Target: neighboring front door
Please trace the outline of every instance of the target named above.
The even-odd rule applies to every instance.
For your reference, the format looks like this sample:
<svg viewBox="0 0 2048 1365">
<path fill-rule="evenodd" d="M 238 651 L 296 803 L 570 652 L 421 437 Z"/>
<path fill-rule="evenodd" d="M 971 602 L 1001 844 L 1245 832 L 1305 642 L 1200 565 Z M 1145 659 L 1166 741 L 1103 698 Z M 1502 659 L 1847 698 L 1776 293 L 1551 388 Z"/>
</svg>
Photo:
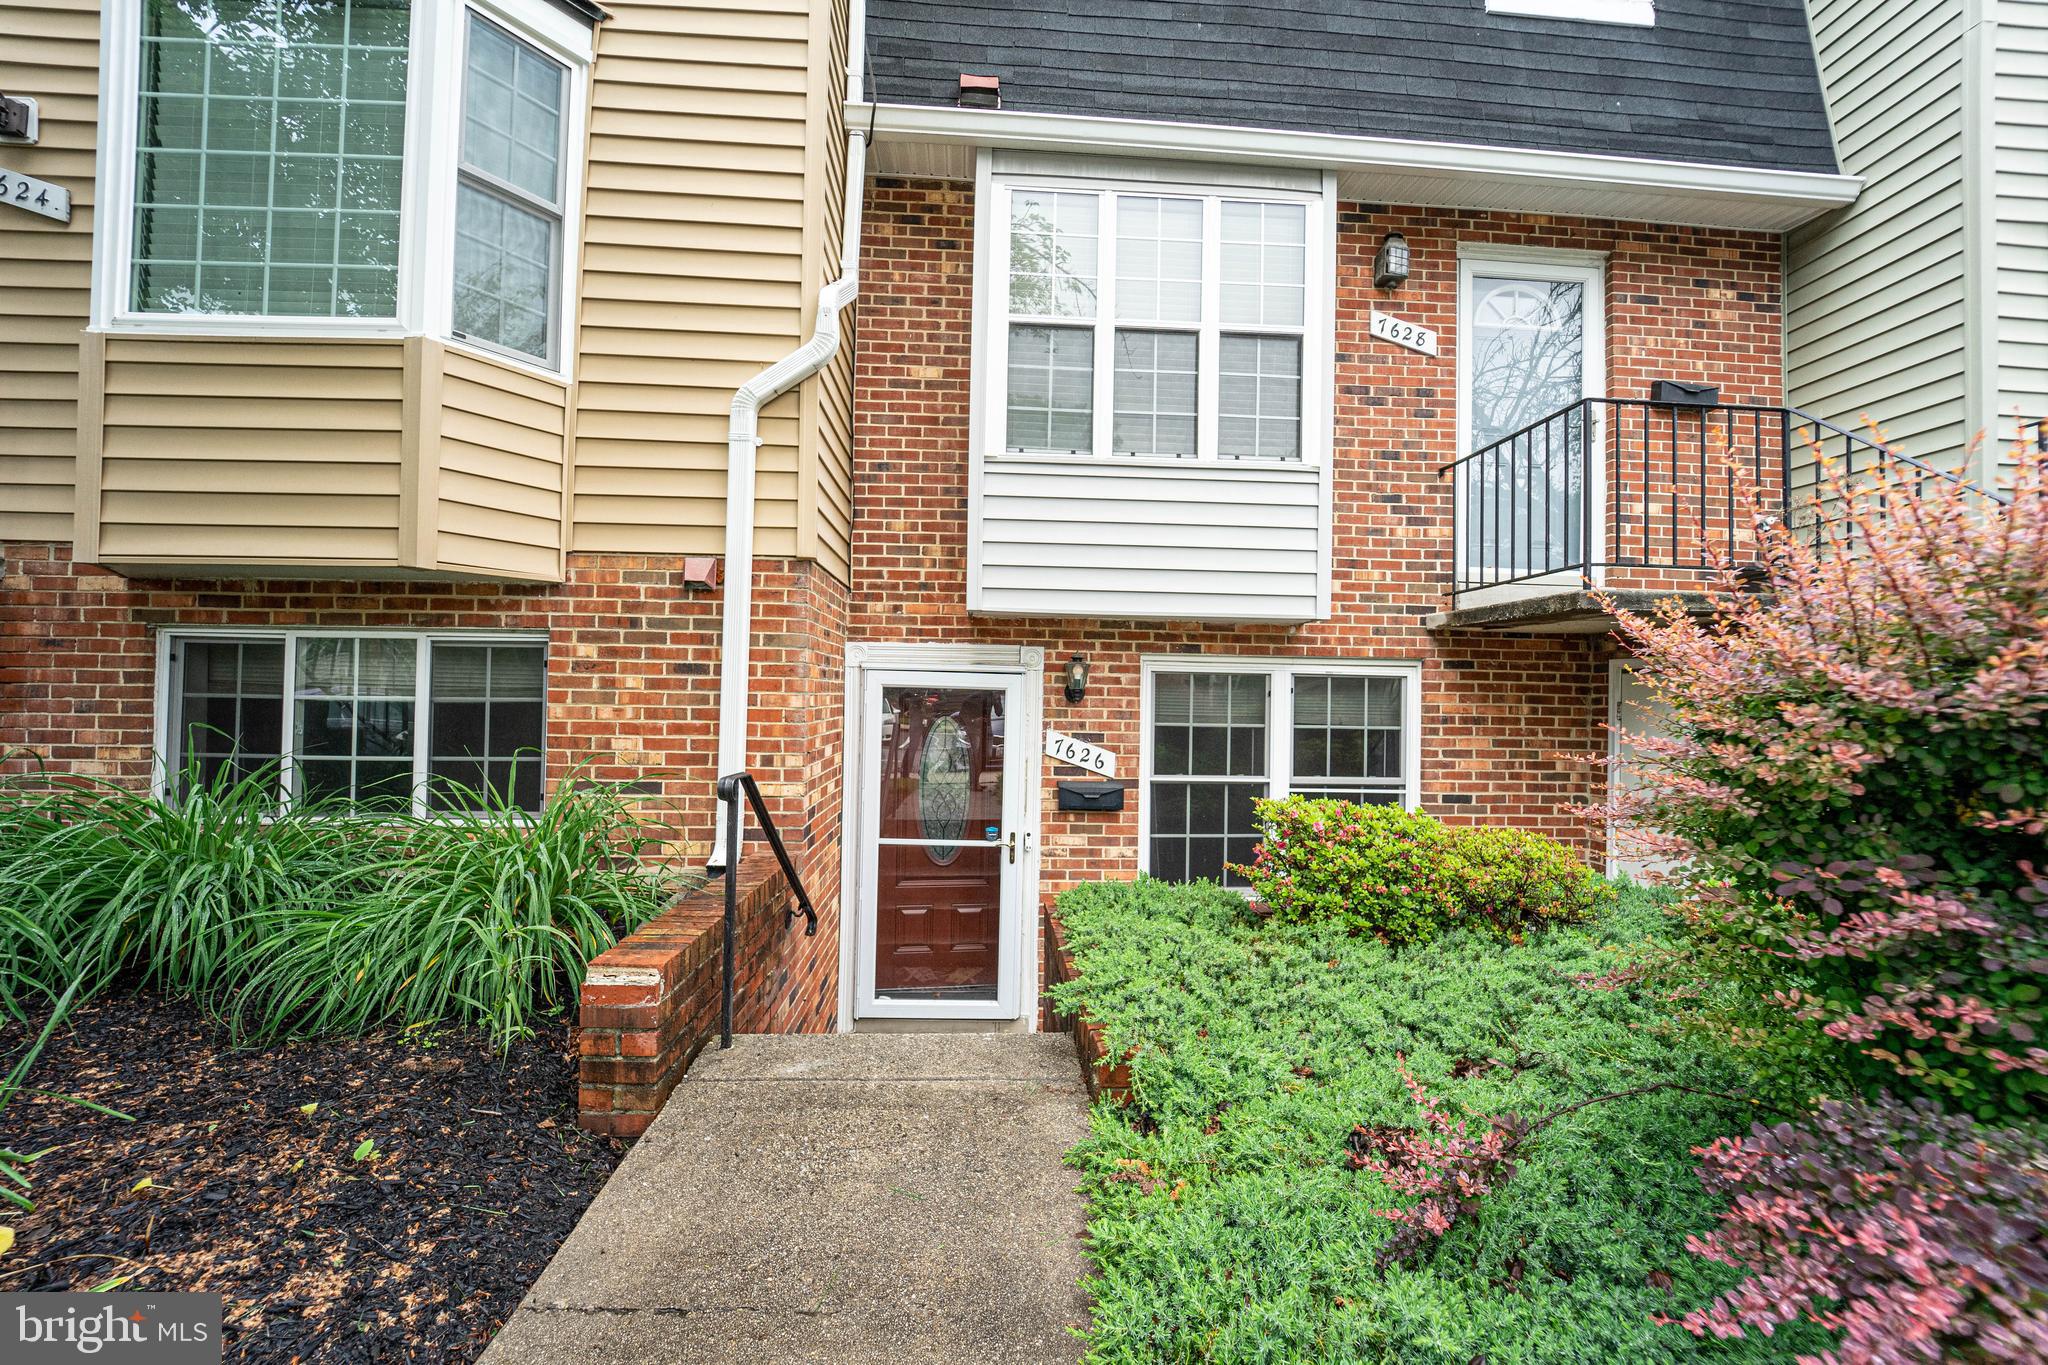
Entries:
<svg viewBox="0 0 2048 1365">
<path fill-rule="evenodd" d="M 1463 502 L 1462 579 L 1469 584 L 1552 584 L 1567 580 L 1599 558 L 1603 411 L 1600 405 L 1573 406 L 1600 394 L 1605 361 L 1599 266 L 1467 258 L 1461 260 L 1462 326 L 1460 401 L 1465 461 L 1458 496 Z"/>
<path fill-rule="evenodd" d="M 856 963 L 856 1017 L 1015 1019 L 1019 1013 L 1023 873 L 1030 850 L 1025 815 L 1029 748 L 1021 739 L 1021 676 L 941 671 L 876 670 L 866 676 L 860 807 L 860 909 Z"/>
</svg>

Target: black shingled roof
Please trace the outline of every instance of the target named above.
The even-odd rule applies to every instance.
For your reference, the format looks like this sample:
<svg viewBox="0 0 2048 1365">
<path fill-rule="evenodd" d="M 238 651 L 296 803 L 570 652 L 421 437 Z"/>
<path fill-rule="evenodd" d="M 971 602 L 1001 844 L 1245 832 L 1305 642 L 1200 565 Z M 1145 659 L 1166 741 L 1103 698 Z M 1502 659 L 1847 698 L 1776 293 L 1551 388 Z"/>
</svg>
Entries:
<svg viewBox="0 0 2048 1365">
<path fill-rule="evenodd" d="M 868 0 L 870 94 L 884 103 L 952 105 L 961 73 L 998 75 L 1005 109 L 1310 131 L 1594 153 L 1820 172 L 1837 168 L 1801 0 L 1657 0 L 1654 28 L 1488 14 L 1482 0 L 1068 0 Z"/>
</svg>

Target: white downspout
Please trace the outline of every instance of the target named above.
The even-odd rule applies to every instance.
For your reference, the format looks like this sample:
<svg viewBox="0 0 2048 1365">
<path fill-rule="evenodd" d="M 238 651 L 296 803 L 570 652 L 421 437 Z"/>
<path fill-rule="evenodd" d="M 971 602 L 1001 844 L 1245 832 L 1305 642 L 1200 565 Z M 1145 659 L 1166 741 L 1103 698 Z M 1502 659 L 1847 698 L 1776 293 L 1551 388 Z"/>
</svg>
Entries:
<svg viewBox="0 0 2048 1365">
<path fill-rule="evenodd" d="M 858 294 L 860 239 L 868 132 L 849 128 L 847 138 L 839 277 L 821 289 L 812 336 L 796 349 L 750 379 L 734 393 L 729 419 L 723 612 L 721 633 L 717 776 L 733 774 L 745 769 L 748 737 L 754 510 L 760 407 L 822 369 L 838 352 L 842 339 L 842 314 Z M 865 7 L 863 0 L 850 0 L 847 90 L 853 100 L 861 97 Z M 726 867 L 726 824 L 720 811 L 709 866 L 714 870 Z"/>
</svg>

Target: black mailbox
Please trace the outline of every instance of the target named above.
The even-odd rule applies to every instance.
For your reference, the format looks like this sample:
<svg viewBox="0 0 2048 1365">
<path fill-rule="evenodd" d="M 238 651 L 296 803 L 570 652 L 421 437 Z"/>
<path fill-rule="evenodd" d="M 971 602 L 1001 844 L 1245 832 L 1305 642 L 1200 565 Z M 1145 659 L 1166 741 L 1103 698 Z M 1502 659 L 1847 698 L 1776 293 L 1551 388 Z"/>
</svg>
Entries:
<svg viewBox="0 0 2048 1365">
<path fill-rule="evenodd" d="M 1059 781 L 1058 786 L 1058 809 L 1063 810 L 1090 811 L 1121 811 L 1124 807 L 1124 786 L 1115 781 Z"/>
<path fill-rule="evenodd" d="M 1650 401 L 1662 404 L 1697 406 L 1714 406 L 1720 402 L 1719 385 L 1666 379 L 1652 381 Z"/>
</svg>

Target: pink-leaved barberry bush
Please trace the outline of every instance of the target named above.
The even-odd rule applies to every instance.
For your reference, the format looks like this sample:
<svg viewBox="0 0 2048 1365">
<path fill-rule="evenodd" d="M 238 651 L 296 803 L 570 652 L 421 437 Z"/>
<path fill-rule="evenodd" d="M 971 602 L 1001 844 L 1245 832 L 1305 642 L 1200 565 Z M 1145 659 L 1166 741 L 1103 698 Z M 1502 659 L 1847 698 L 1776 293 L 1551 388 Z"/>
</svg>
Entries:
<svg viewBox="0 0 2048 1365">
<path fill-rule="evenodd" d="M 1665 735 L 1633 736 L 1635 781 L 1614 796 L 1614 813 L 1642 845 L 1677 862 L 1679 945 L 1647 968 L 1689 1017 L 1754 1058 L 1759 1090 L 1804 1117 L 1701 1148 L 1703 1178 L 1732 1201 L 1721 1226 L 1694 1249 L 1748 1272 L 1738 1289 L 1680 1320 L 1697 1335 L 1742 1335 L 1805 1317 L 1841 1334 L 1826 1361 L 2048 1360 L 2048 1165 L 2038 1140 L 2048 1116 L 2043 990 L 2048 974 L 2048 451 L 2019 451 L 2015 482 L 1998 497 L 1936 477 L 1831 479 L 1822 506 L 1758 530 L 1762 575 L 1727 573 L 1709 616 L 1617 614 L 1638 675 L 1671 713 Z"/>
</svg>

